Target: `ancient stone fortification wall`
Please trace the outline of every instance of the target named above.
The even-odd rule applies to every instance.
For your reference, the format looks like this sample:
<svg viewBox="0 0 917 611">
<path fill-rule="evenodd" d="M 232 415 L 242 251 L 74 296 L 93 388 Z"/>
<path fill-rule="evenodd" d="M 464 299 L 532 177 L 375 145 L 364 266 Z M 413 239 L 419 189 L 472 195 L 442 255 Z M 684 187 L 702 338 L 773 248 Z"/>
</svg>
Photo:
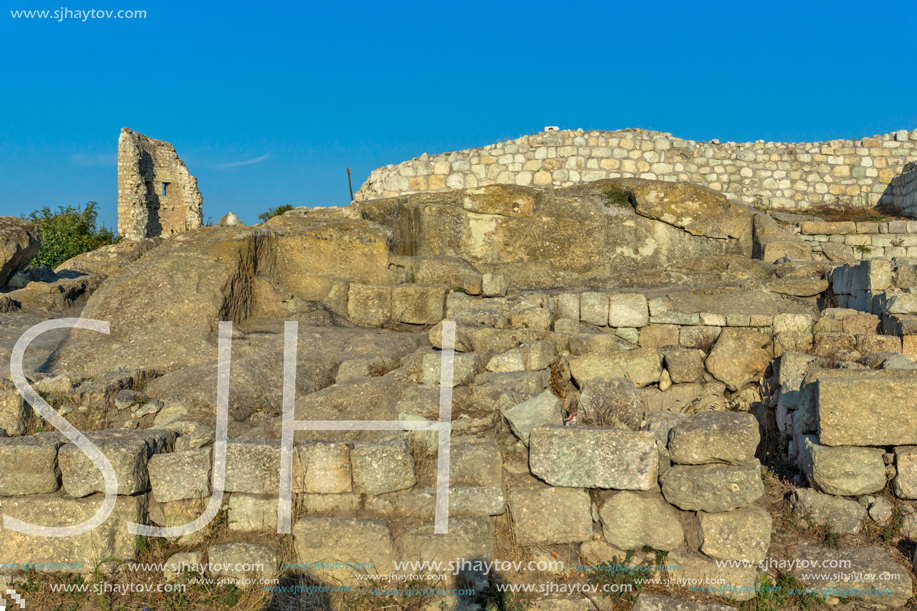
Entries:
<svg viewBox="0 0 917 611">
<path fill-rule="evenodd" d="M 191 176 L 172 145 L 166 142 L 147 137 L 124 127 L 119 138 L 118 173 L 118 234 L 126 239 L 135 240 L 169 234 L 202 226 L 202 198 L 197 186 L 197 179 Z"/>
<path fill-rule="evenodd" d="M 917 164 L 909 163 L 904 168 L 902 174 L 894 178 L 892 182 L 893 206 L 903 214 L 917 219 L 917 186 Z"/>
<path fill-rule="evenodd" d="M 722 192 L 735 201 L 781 209 L 806 209 L 812 205 L 838 201 L 865 207 L 893 201 L 890 184 L 908 162 L 917 160 L 917 129 L 856 140 L 839 140 L 817 143 L 729 143 L 687 141 L 665 133 L 641 130 L 603 131 L 564 131 L 535 134 L 477 149 L 421 157 L 374 170 L 355 197 L 357 201 L 396 196 L 407 193 L 459 189 L 498 184 L 564 187 L 609 178 L 637 178 L 693 182 Z"/>
</svg>

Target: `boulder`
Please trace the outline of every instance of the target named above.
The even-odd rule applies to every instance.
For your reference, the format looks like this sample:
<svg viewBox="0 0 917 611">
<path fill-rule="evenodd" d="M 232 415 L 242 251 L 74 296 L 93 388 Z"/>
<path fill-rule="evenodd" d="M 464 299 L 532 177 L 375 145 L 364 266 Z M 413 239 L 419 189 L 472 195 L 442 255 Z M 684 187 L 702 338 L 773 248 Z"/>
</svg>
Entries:
<svg viewBox="0 0 917 611">
<path fill-rule="evenodd" d="M 733 391 L 738 390 L 746 384 L 760 379 L 772 359 L 772 343 L 769 337 L 752 329 L 726 327 L 722 330 L 706 362 L 707 370 L 717 379 L 723 382 Z"/>
<path fill-rule="evenodd" d="M 41 236 L 37 227 L 31 222 L 15 217 L 0 217 L 0 287 L 4 286 L 14 273 L 25 268 L 38 253 L 41 245 Z"/>
<path fill-rule="evenodd" d="M 669 374 L 671 380 L 673 384 L 686 383 L 694 383 L 703 381 L 704 369 L 704 362 L 703 353 L 696 349 L 680 349 L 676 348 L 663 351 L 665 362 L 665 367 Z"/>
</svg>

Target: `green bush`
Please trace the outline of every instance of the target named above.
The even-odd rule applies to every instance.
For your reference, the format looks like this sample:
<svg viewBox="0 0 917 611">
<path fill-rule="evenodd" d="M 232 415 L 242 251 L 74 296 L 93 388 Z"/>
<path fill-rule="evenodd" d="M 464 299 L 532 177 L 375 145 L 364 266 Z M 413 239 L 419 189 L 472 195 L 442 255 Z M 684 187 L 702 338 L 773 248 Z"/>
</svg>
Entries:
<svg viewBox="0 0 917 611">
<path fill-rule="evenodd" d="M 263 222 L 265 222 L 271 218 L 281 215 L 289 211 L 293 210 L 292 204 L 285 204 L 275 208 L 271 207 L 265 212 L 258 215 L 258 218 Z"/>
<path fill-rule="evenodd" d="M 57 212 L 53 212 L 48 207 L 32 212 L 28 217 L 22 216 L 35 224 L 41 234 L 42 244 L 37 256 L 32 260 L 30 267 L 46 266 L 55 268 L 65 261 L 75 256 L 117 242 L 114 232 L 104 226 L 97 227 L 97 202 L 89 202 L 84 206 L 60 206 Z"/>
</svg>

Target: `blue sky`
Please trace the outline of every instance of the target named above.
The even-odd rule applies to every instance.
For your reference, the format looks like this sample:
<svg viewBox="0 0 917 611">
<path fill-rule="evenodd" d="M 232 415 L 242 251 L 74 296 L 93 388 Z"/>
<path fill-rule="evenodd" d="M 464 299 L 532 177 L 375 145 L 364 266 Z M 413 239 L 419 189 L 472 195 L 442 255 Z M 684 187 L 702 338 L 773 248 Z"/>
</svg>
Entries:
<svg viewBox="0 0 917 611">
<path fill-rule="evenodd" d="M 204 200 L 204 216 L 216 218 L 231 210 L 249 223 L 270 206 L 285 204 L 323 206 L 349 203 L 345 166 L 351 166 L 356 190 L 374 168 L 429 153 L 474 147 L 538 131 L 546 125 L 588 129 L 649 128 L 691 139 L 802 141 L 853 138 L 917 127 L 917 83 L 910 68 L 917 9 L 902 0 L 889 0 L 874 8 L 863 2 L 524 2 L 422 2 L 222 3 L 216 8 L 150 0 L 61 0 L 59 5 L 22 0 L 4 0 L 0 23 L 0 215 L 18 215 L 42 207 L 98 201 L 105 224 L 116 225 L 116 151 L 121 126 L 173 143 L 199 184 Z M 147 10 L 146 19 L 13 19 L 11 10 Z"/>
</svg>

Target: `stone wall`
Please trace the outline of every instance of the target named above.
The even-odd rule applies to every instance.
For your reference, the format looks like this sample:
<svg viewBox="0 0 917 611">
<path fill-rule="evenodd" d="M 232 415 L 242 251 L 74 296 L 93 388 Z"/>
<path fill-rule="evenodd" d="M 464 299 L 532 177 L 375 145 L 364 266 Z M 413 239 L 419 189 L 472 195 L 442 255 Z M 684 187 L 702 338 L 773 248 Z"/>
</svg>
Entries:
<svg viewBox="0 0 917 611">
<path fill-rule="evenodd" d="M 611 178 L 635 178 L 696 183 L 720 191 L 734 201 L 780 209 L 806 209 L 816 204 L 837 202 L 868 207 L 893 201 L 890 184 L 908 162 L 917 160 L 917 130 L 851 140 L 839 140 L 817 143 L 770 143 L 762 141 L 743 143 L 696 142 L 677 138 L 670 134 L 643 130 L 599 131 L 566 130 L 541 133 L 474 149 L 421 157 L 375 170 L 355 196 L 357 202 L 417 192 L 431 192 L 498 184 L 544 187 L 564 187 Z"/>
<path fill-rule="evenodd" d="M 848 263 L 854 260 L 888 257 L 917 257 L 917 221 L 879 221 L 857 222 L 850 221 L 834 222 L 805 221 L 798 224 L 791 230 L 811 245 L 813 256 L 835 262 Z"/>
<path fill-rule="evenodd" d="M 905 215 L 914 218 L 917 213 L 917 164 L 909 163 L 904 168 L 902 174 L 894 178 L 891 184 L 893 197 L 893 205 L 896 210 Z"/>
<path fill-rule="evenodd" d="M 118 159 L 118 234 L 128 240 L 136 240 L 170 234 L 202 226 L 202 198 L 197 186 L 197 179 L 190 174 L 171 144 L 145 136 L 124 127 L 119 138 Z"/>
</svg>

